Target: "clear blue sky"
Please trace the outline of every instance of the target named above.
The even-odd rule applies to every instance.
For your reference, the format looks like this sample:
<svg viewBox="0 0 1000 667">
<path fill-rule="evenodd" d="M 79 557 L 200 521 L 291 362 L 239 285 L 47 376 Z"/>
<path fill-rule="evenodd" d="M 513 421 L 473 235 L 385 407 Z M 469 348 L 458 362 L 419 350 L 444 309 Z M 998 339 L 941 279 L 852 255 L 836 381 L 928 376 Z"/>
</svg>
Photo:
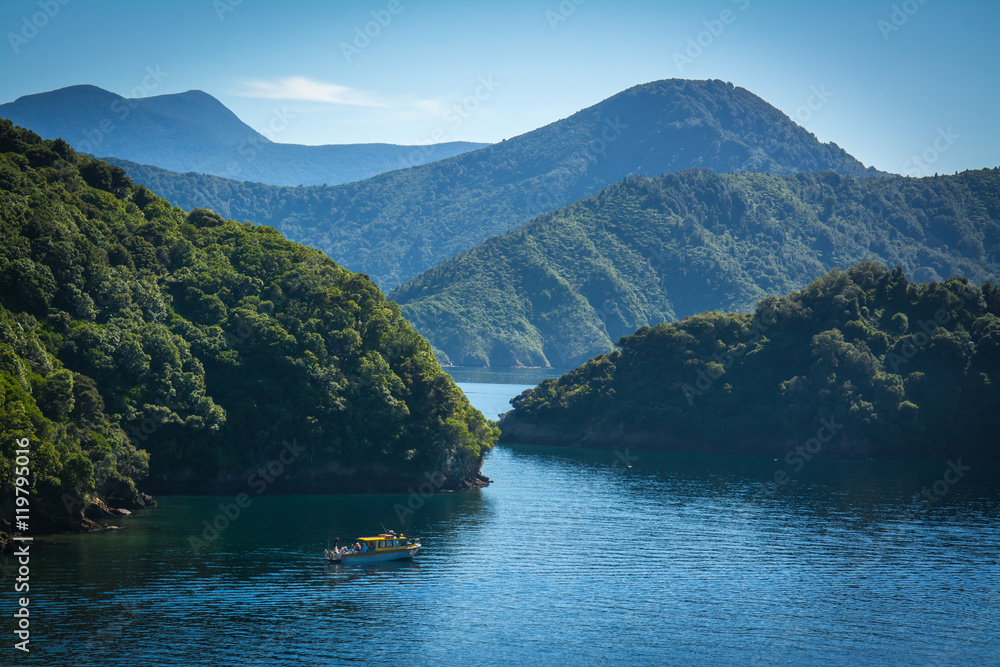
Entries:
<svg viewBox="0 0 1000 667">
<path fill-rule="evenodd" d="M 721 79 L 749 89 L 792 117 L 823 141 L 834 141 L 868 165 L 911 175 L 1000 165 L 1000 2 L 993 0 L 818 1 L 760 0 L 664 1 L 560 0 L 453 1 L 409 0 L 282 2 L 263 0 L 176 0 L 159 2 L 88 0 L 4 0 L 0 5 L 0 101 L 85 82 L 131 97 L 201 89 L 215 96 L 255 129 L 276 128 L 275 141 L 307 144 L 378 142 L 417 144 L 437 139 L 492 142 L 515 136 L 571 114 L 636 84 L 666 78 Z M 922 154 L 934 160 L 923 166 L 908 161 Z"/>
</svg>

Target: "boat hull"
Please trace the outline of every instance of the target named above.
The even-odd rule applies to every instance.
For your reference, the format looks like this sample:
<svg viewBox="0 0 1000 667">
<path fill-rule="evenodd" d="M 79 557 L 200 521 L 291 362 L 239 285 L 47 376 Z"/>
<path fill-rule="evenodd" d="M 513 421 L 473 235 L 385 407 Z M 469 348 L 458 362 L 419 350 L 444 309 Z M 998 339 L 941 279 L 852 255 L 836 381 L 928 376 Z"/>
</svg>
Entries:
<svg viewBox="0 0 1000 667">
<path fill-rule="evenodd" d="M 328 562 L 335 563 L 357 563 L 361 564 L 382 562 L 411 559 L 417 554 L 421 547 L 415 545 L 409 548 L 390 551 L 380 551 L 365 553 L 354 553 L 333 555 L 327 558 Z"/>
</svg>

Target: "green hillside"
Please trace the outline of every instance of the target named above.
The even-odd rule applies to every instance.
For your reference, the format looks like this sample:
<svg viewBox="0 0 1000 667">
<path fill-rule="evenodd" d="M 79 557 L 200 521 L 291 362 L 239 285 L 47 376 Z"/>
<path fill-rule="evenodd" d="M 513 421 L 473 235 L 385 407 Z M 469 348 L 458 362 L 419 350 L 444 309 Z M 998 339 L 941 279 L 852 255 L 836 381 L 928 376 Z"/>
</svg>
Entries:
<svg viewBox="0 0 1000 667">
<path fill-rule="evenodd" d="M 0 432 L 0 492 L 10 510 L 14 442 L 26 437 L 32 445 L 32 491 L 44 501 L 39 512 L 65 514 L 63 499 L 83 497 L 133 505 L 143 500 L 135 491 L 213 493 L 247 489 L 247 475 L 277 459 L 283 461 L 283 481 L 298 491 L 400 490 L 430 474 L 447 489 L 479 485 L 482 457 L 496 439 L 495 431 L 442 370 L 428 347 L 366 276 L 343 269 L 320 252 L 285 240 L 274 228 L 230 221 L 205 210 L 186 213 L 129 180 L 121 169 L 76 154 L 64 141 L 43 141 L 33 134 L 0 120 Z"/>
<path fill-rule="evenodd" d="M 612 342 L 644 325 L 673 320 L 707 310 L 750 310 L 761 298 L 799 288 L 830 269 L 871 258 L 902 268 L 918 280 L 939 280 L 948 275 L 964 275 L 977 282 L 997 279 L 1000 269 L 1000 169 L 988 169 L 941 177 L 857 179 L 826 171 L 783 176 L 748 173 L 718 175 L 703 169 L 652 178 L 634 177 L 458 255 L 394 290 L 389 296 L 401 304 L 404 316 L 431 342 L 442 359 L 460 365 L 572 367 L 597 354 L 612 350 Z"/>
<path fill-rule="evenodd" d="M 784 456 L 785 463 L 803 462 L 814 456 L 849 458 L 921 458 L 966 454 L 977 462 L 1000 458 L 1000 290 L 988 283 L 979 288 L 965 278 L 917 284 L 909 282 L 899 269 L 892 271 L 874 262 L 863 262 L 844 272 L 835 270 L 789 296 L 765 298 L 752 314 L 706 312 L 675 323 L 644 327 L 619 341 L 619 350 L 596 357 L 558 379 L 548 380 L 511 401 L 515 408 L 501 419 L 502 441 L 601 447 L 628 447 L 670 451 L 698 451 Z"/>
<path fill-rule="evenodd" d="M 239 220 L 248 219 L 275 226 L 289 238 L 323 250 L 342 265 L 367 274 L 384 289 L 390 289 L 463 250 L 634 174 L 654 175 L 697 167 L 723 172 L 750 170 L 783 174 L 806 170 L 831 170 L 851 176 L 878 176 L 882 173 L 865 167 L 835 144 L 825 144 L 769 104 L 746 90 L 721 81 L 693 81 L 672 79 L 636 86 L 546 127 L 462 155 L 336 187 L 278 188 L 193 174 L 180 174 L 121 162 L 132 178 L 187 210 L 202 206 Z"/>
</svg>

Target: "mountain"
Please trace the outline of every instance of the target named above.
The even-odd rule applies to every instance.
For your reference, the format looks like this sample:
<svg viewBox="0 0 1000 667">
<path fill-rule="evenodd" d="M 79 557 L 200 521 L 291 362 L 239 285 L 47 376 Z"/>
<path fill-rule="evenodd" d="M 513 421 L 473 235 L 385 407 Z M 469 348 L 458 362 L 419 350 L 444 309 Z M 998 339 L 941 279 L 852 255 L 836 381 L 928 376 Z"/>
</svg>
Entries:
<svg viewBox="0 0 1000 667">
<path fill-rule="evenodd" d="M 431 342 L 442 360 L 460 365 L 572 367 L 597 354 L 612 350 L 612 342 L 644 325 L 670 321 L 707 310 L 749 310 L 763 297 L 800 288 L 828 270 L 872 257 L 903 269 L 920 280 L 942 280 L 942 276 L 963 275 L 980 282 L 1000 277 L 1000 168 L 940 177 L 860 179 L 824 172 L 783 176 L 749 173 L 719 175 L 705 170 L 691 170 L 654 178 L 632 177 L 446 261 L 394 290 L 388 297 L 400 303 L 405 317 Z"/>
<path fill-rule="evenodd" d="M 547 380 L 511 401 L 515 408 L 501 418 L 502 441 L 514 443 L 762 455 L 782 460 L 773 480 L 780 485 L 814 457 L 945 460 L 960 455 L 977 462 L 1000 459 L 1000 290 L 988 283 L 979 288 L 963 277 L 921 284 L 910 283 L 900 269 L 891 270 L 875 262 L 863 262 L 844 272 L 835 270 L 789 296 L 765 298 L 752 314 L 706 312 L 675 323 L 644 327 L 619 342 L 620 349 L 594 358 L 560 378 Z"/>
<path fill-rule="evenodd" d="M 364 179 L 383 172 L 438 160 L 484 146 L 476 143 L 456 142 L 424 146 L 370 144 L 310 146 L 273 142 L 247 125 L 213 96 L 198 90 L 140 98 L 126 98 L 94 86 L 80 85 L 28 96 L 0 106 L 0 115 L 49 139 L 63 138 L 79 151 L 101 156 L 111 156 L 181 172 L 194 171 L 237 179 L 280 185 L 337 184 Z M 276 134 L 294 120 L 292 112 L 276 110 L 272 126 Z"/>
<path fill-rule="evenodd" d="M 82 519 L 83 509 L 97 503 L 142 504 L 141 490 L 153 492 L 244 493 L 275 485 L 299 492 L 403 490 L 430 480 L 435 488 L 465 488 L 484 484 L 479 465 L 498 435 L 441 368 L 429 348 L 369 279 L 340 267 L 319 251 L 287 241 L 274 228 L 230 221 L 202 209 L 187 214 L 129 180 L 121 169 L 75 153 L 65 141 L 46 141 L 0 120 L 0 332 L 0 519 L 12 516 L 15 448 L 31 445 L 30 492 L 42 503 L 32 510 L 32 528 L 38 530 L 43 516 Z"/>
<path fill-rule="evenodd" d="M 334 187 L 276 188 L 187 174 L 173 174 L 123 163 L 130 176 L 184 208 L 208 207 L 238 219 L 249 219 L 275 226 L 292 239 L 320 248 L 343 265 L 370 275 L 384 290 L 392 288 L 453 255 L 544 213 L 589 195 L 632 174 L 656 175 L 699 166 L 721 172 L 753 170 L 784 174 L 804 170 L 832 170 L 852 177 L 884 175 L 863 165 L 834 144 L 824 144 L 772 106 L 745 90 L 721 81 L 666 80 L 637 86 L 538 130 L 455 157 Z"/>
</svg>

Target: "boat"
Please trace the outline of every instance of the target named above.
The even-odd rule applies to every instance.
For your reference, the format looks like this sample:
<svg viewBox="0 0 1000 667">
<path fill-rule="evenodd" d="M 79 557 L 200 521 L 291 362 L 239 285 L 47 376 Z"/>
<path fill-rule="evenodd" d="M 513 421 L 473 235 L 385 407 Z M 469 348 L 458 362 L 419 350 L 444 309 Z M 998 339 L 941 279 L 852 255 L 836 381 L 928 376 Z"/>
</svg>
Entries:
<svg viewBox="0 0 1000 667">
<path fill-rule="evenodd" d="M 326 549 L 324 555 L 325 560 L 332 563 L 370 563 L 409 559 L 413 558 L 422 547 L 419 539 L 412 539 L 400 534 L 390 531 L 373 537 L 358 537 L 354 545 L 346 547 L 338 547 L 339 537 L 335 543 L 333 549 Z"/>
</svg>

